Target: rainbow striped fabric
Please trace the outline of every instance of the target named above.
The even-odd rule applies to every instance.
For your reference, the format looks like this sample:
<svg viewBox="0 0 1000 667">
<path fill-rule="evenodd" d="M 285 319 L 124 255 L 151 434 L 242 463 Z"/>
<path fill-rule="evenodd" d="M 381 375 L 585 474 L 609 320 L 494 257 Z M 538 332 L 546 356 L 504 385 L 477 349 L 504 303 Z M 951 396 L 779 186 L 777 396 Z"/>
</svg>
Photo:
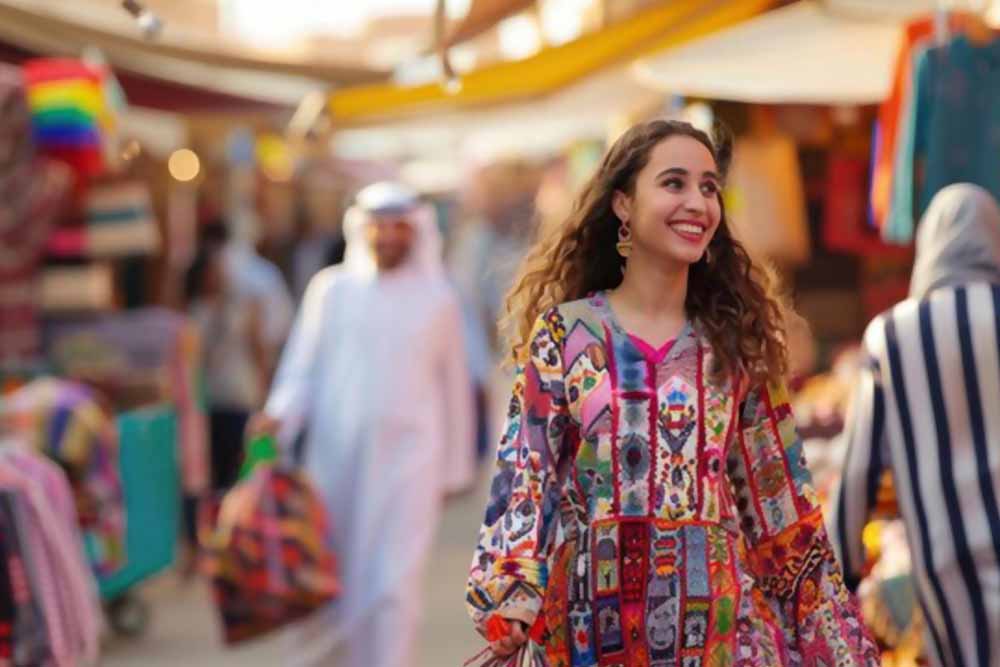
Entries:
<svg viewBox="0 0 1000 667">
<path fill-rule="evenodd" d="M 39 151 L 69 164 L 82 176 L 96 176 L 104 170 L 102 133 L 113 123 L 104 90 L 106 74 L 103 70 L 74 59 L 44 58 L 27 61 L 23 66 L 32 120 L 34 138 Z"/>
</svg>

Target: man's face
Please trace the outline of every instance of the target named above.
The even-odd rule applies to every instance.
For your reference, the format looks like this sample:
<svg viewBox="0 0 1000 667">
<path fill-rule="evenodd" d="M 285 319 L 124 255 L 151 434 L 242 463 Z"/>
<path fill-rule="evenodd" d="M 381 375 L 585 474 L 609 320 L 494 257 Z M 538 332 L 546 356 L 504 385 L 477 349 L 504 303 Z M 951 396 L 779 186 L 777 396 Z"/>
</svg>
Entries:
<svg viewBox="0 0 1000 667">
<path fill-rule="evenodd" d="M 377 268 L 381 271 L 389 271 L 401 266 L 411 251 L 414 242 L 415 232 L 406 215 L 394 214 L 392 215 L 376 215 L 366 229 L 367 240 L 374 256 Z"/>
</svg>

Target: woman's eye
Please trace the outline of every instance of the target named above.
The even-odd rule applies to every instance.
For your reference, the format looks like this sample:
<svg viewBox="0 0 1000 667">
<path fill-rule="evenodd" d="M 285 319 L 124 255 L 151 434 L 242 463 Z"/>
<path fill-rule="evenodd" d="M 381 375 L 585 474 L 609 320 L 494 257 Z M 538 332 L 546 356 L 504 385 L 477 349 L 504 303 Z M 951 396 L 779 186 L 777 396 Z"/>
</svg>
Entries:
<svg viewBox="0 0 1000 667">
<path fill-rule="evenodd" d="M 702 185 L 701 189 L 703 194 L 707 196 L 713 196 L 718 194 L 719 189 L 718 185 L 712 182 L 707 182 Z"/>
<path fill-rule="evenodd" d="M 663 186 L 673 190 L 678 190 L 683 189 L 684 184 L 682 179 L 678 178 L 670 178 L 663 181 Z"/>
</svg>

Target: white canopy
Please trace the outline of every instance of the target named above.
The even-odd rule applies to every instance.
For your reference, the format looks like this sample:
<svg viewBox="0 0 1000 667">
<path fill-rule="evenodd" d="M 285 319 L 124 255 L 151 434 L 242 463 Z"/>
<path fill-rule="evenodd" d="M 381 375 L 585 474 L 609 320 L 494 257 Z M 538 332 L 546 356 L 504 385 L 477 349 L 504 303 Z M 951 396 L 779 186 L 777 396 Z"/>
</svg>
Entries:
<svg viewBox="0 0 1000 667">
<path fill-rule="evenodd" d="M 156 40 L 144 40 L 135 22 L 120 6 L 120 2 L 81 2 L 77 0 L 0 0 L 0 41 L 39 54 L 78 56 L 87 47 L 96 46 L 104 52 L 112 66 L 122 71 L 280 106 L 294 107 L 309 92 L 337 85 L 356 84 L 381 80 L 387 74 L 356 64 L 266 54 L 244 46 L 227 42 L 210 33 L 168 23 L 162 35 Z"/>
<path fill-rule="evenodd" d="M 758 103 L 844 104 L 867 104 L 880 102 L 888 93 L 902 29 L 901 15 L 876 15 L 854 11 L 844 3 L 804 0 L 710 35 L 693 43 L 636 61 L 630 71 L 637 81 L 664 91 L 692 96 Z"/>
</svg>

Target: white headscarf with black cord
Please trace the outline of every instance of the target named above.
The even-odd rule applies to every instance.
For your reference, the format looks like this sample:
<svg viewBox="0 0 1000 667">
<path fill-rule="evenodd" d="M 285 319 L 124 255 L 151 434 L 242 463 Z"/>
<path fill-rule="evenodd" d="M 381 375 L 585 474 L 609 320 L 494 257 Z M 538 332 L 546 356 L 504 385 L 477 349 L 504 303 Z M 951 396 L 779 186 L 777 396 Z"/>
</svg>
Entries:
<svg viewBox="0 0 1000 667">
<path fill-rule="evenodd" d="M 421 201 L 417 193 L 401 184 L 386 181 L 369 185 L 358 192 L 353 206 L 345 213 L 344 230 L 346 245 L 344 267 L 353 273 L 372 276 L 375 271 L 375 259 L 370 245 L 365 236 L 365 227 L 370 224 L 379 224 L 396 216 L 403 216 L 414 228 L 414 243 L 402 265 L 392 273 L 399 275 L 404 274 L 410 277 L 443 279 L 442 242 L 433 207 Z"/>
</svg>

